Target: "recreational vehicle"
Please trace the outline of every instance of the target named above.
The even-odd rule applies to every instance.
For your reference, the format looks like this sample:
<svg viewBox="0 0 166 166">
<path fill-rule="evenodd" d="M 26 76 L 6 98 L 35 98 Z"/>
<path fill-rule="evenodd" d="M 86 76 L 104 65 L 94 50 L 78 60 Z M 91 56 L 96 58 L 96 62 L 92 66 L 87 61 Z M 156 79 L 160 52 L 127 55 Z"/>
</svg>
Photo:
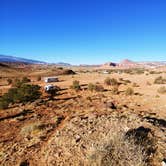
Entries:
<svg viewBox="0 0 166 166">
<path fill-rule="evenodd" d="M 58 82 L 58 78 L 56 77 L 45 77 L 44 80 L 46 83 L 53 82 Z"/>
</svg>

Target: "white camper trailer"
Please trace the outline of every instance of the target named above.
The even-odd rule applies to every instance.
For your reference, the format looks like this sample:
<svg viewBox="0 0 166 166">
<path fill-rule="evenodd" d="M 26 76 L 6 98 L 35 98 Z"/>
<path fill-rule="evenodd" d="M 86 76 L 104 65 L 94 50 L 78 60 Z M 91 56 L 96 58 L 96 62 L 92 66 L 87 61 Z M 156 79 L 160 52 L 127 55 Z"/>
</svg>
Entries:
<svg viewBox="0 0 166 166">
<path fill-rule="evenodd" d="M 61 90 L 60 89 L 58 86 L 50 84 L 46 85 L 44 88 L 45 92 L 48 92 L 53 90 L 57 91 Z"/>
<path fill-rule="evenodd" d="M 46 85 L 44 88 L 46 92 L 54 89 L 55 87 L 52 85 Z"/>
<path fill-rule="evenodd" d="M 56 77 L 45 77 L 44 80 L 46 83 L 53 82 L 58 82 L 58 78 Z"/>
<path fill-rule="evenodd" d="M 104 73 L 102 74 L 108 74 L 110 73 L 106 70 L 102 72 Z"/>
</svg>

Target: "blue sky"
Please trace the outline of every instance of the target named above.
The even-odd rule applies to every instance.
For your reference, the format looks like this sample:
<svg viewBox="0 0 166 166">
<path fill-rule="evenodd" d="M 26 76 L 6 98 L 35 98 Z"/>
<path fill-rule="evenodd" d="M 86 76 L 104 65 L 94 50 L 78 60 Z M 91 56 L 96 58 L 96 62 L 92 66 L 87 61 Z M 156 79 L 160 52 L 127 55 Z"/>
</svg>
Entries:
<svg viewBox="0 0 166 166">
<path fill-rule="evenodd" d="M 166 60 L 166 0 L 0 0 L 0 54 L 10 55 L 27 58 L 35 59 L 50 62 L 66 62 L 74 64 L 98 64 L 110 61 L 117 62 L 125 58 L 137 61 L 142 61 L 147 60 L 151 61 L 156 60 Z"/>
</svg>

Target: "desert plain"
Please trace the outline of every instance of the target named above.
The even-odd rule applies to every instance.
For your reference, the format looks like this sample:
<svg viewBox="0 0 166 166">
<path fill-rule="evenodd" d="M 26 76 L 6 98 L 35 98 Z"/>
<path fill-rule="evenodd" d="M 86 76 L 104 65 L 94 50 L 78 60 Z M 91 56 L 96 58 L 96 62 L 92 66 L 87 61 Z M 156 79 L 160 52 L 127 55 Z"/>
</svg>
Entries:
<svg viewBox="0 0 166 166">
<path fill-rule="evenodd" d="M 30 165 L 34 166 L 57 165 L 94 165 L 141 166 L 145 165 L 150 166 L 159 166 L 165 163 L 166 157 L 166 88 L 166 80 L 166 67 L 136 69 L 134 68 L 121 69 L 115 68 L 105 69 L 101 67 L 59 67 L 52 65 L 27 65 L 20 67 L 15 67 L 1 66 L 0 73 L 0 95 L 3 96 L 13 85 L 7 80 L 21 79 L 26 76 L 31 81 L 26 84 L 40 85 L 41 97 L 33 101 L 29 101 L 24 103 L 18 102 L 11 104 L 6 108 L 0 110 L 0 165 L 9 166 L 25 166 Z M 60 88 L 50 99 L 50 94 L 45 92 L 44 87 L 49 84 L 51 84 Z M 48 76 L 54 76 L 58 77 L 58 82 L 45 83 L 43 78 Z M 156 78 L 163 79 L 163 82 L 155 83 Z M 76 80 L 77 86 L 73 85 Z M 114 83 L 111 83 L 112 79 L 114 79 Z"/>
</svg>

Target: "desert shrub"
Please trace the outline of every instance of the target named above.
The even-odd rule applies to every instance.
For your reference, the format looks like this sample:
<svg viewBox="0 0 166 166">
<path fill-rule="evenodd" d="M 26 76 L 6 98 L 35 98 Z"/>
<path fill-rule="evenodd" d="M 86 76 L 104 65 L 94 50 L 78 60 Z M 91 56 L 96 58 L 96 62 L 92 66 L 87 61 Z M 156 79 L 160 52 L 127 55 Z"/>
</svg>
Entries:
<svg viewBox="0 0 166 166">
<path fill-rule="evenodd" d="M 41 135 L 43 129 L 46 128 L 46 124 L 41 124 L 43 123 L 37 121 L 26 125 L 22 127 L 20 131 L 20 135 L 22 135 L 24 137 L 30 136 L 35 137 L 39 137 L 37 136 Z"/>
<path fill-rule="evenodd" d="M 150 86 L 152 84 L 148 81 L 147 80 L 146 85 Z"/>
<path fill-rule="evenodd" d="M 63 70 L 63 67 L 57 67 L 57 69 L 62 70 Z"/>
<path fill-rule="evenodd" d="M 113 85 L 114 86 L 119 85 L 118 81 L 114 78 L 113 77 L 110 81 L 112 86 Z"/>
<path fill-rule="evenodd" d="M 88 90 L 90 91 L 94 91 L 95 87 L 96 86 L 92 83 L 89 83 L 88 86 Z"/>
<path fill-rule="evenodd" d="M 9 85 L 13 84 L 12 83 L 12 79 L 8 78 L 10 79 L 7 79 L 8 86 Z"/>
<path fill-rule="evenodd" d="M 31 80 L 29 78 L 25 77 L 23 77 L 22 80 L 21 80 L 17 78 L 12 82 L 12 86 L 18 88 L 20 88 L 23 84 L 31 82 Z"/>
<path fill-rule="evenodd" d="M 86 99 L 91 102 L 92 102 L 92 98 L 89 96 L 87 96 Z"/>
<path fill-rule="evenodd" d="M 154 71 L 150 71 L 149 74 L 156 74 L 156 72 Z"/>
<path fill-rule="evenodd" d="M 9 104 L 9 102 L 4 100 L 3 98 L 0 98 L 0 109 L 7 109 Z"/>
<path fill-rule="evenodd" d="M 112 90 L 113 95 L 114 94 L 118 94 L 119 93 L 118 86 L 114 86 Z"/>
<path fill-rule="evenodd" d="M 81 89 L 81 87 L 78 80 L 74 80 L 72 86 L 71 84 L 71 89 L 73 89 L 77 91 Z"/>
<path fill-rule="evenodd" d="M 41 76 L 37 76 L 37 80 L 36 78 L 37 81 L 41 81 Z"/>
<path fill-rule="evenodd" d="M 119 84 L 117 80 L 118 79 L 112 78 L 107 77 L 104 81 L 104 82 L 106 85 L 110 85 L 114 86 Z"/>
<path fill-rule="evenodd" d="M 40 87 L 41 86 L 36 85 L 22 84 L 20 87 L 10 88 L 7 93 L 4 94 L 0 99 L 0 108 L 4 109 L 8 107 L 11 102 L 11 104 L 16 103 L 21 103 L 21 102 L 25 103 L 31 101 L 33 101 L 37 99 L 41 96 Z"/>
<path fill-rule="evenodd" d="M 110 78 L 108 76 L 104 81 L 104 82 L 106 85 L 110 85 Z"/>
<path fill-rule="evenodd" d="M 93 89 L 97 92 L 103 92 L 104 91 L 104 87 L 103 86 L 99 84 L 95 84 L 95 89 Z"/>
<path fill-rule="evenodd" d="M 69 69 L 65 69 L 64 71 L 63 69 L 63 74 L 68 75 L 72 75 L 76 74 L 73 70 Z"/>
<path fill-rule="evenodd" d="M 122 71 L 123 73 L 132 74 L 143 74 L 145 70 L 146 69 L 138 68 L 133 69 L 135 68 L 131 69 L 123 69 Z"/>
<path fill-rule="evenodd" d="M 147 158 L 146 154 L 144 153 L 144 149 L 140 145 L 136 145 L 132 139 L 128 140 L 124 140 L 123 136 L 119 134 L 120 135 L 116 135 L 116 137 L 112 138 L 112 139 L 109 143 L 104 146 L 102 152 L 99 152 L 103 154 L 102 155 L 100 163 L 101 165 L 120 166 L 147 166 L 146 162 L 145 162 Z"/>
<path fill-rule="evenodd" d="M 19 88 L 22 84 L 22 81 L 16 78 L 12 83 L 12 86 L 15 87 Z"/>
<path fill-rule="evenodd" d="M 134 94 L 134 90 L 130 87 L 128 87 L 125 92 L 125 93 L 128 97 L 128 95 L 133 95 Z"/>
<path fill-rule="evenodd" d="M 162 94 L 166 94 L 166 87 L 164 86 L 160 87 L 157 91 L 158 91 L 158 93 Z"/>
<path fill-rule="evenodd" d="M 161 74 L 163 72 L 157 71 L 150 71 L 149 74 Z"/>
<path fill-rule="evenodd" d="M 129 74 L 133 74 L 134 69 L 126 69 L 122 70 L 124 73 Z"/>
<path fill-rule="evenodd" d="M 159 98 L 161 96 L 157 95 L 156 94 L 155 98 Z"/>
<path fill-rule="evenodd" d="M 100 142 L 96 147 L 91 150 L 92 152 L 91 156 L 89 158 L 89 163 L 91 163 L 91 165 L 113 166 L 148 166 L 149 164 L 148 158 L 149 158 L 148 154 L 146 153 L 149 149 L 143 146 L 145 145 L 141 144 L 142 143 L 136 144 L 134 138 L 130 138 L 126 139 L 125 140 L 123 132 L 119 131 L 115 131 L 106 142 L 104 139 L 101 144 Z M 151 143 L 150 145 L 151 141 L 148 145 L 153 146 Z"/>
<path fill-rule="evenodd" d="M 138 84 L 134 82 L 132 85 L 134 87 L 139 87 L 139 85 Z"/>
<path fill-rule="evenodd" d="M 93 91 L 100 92 L 104 91 L 104 87 L 102 85 L 95 83 L 97 84 L 89 83 L 88 86 L 88 90 Z"/>
<path fill-rule="evenodd" d="M 157 77 L 154 81 L 154 84 L 165 84 L 166 83 L 166 79 L 165 79 L 161 76 Z"/>
<path fill-rule="evenodd" d="M 40 86 L 36 85 L 23 84 L 20 89 L 19 87 L 17 90 L 17 95 L 16 99 L 20 100 L 18 101 L 20 102 L 24 102 L 33 101 L 39 98 L 41 94 L 40 90 Z"/>
<path fill-rule="evenodd" d="M 122 80 L 127 84 L 132 82 L 129 80 Z"/>
<path fill-rule="evenodd" d="M 144 69 L 135 69 L 135 74 L 144 74 Z"/>
<path fill-rule="evenodd" d="M 119 81 L 123 81 L 123 78 L 119 78 Z"/>
<path fill-rule="evenodd" d="M 28 78 L 26 77 L 25 77 L 22 78 L 22 83 L 27 83 L 32 81 Z"/>
</svg>

